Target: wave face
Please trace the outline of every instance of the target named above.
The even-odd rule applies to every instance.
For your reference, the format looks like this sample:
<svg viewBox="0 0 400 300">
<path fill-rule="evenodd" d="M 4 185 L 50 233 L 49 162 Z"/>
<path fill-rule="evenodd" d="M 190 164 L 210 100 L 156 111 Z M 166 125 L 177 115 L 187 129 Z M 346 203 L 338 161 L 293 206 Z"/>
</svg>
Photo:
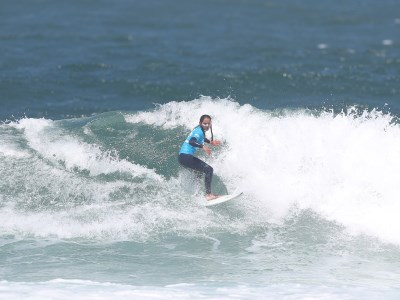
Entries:
<svg viewBox="0 0 400 300">
<path fill-rule="evenodd" d="M 400 170 L 400 128 L 392 115 L 375 110 L 369 111 L 352 107 L 343 112 L 296 110 L 261 110 L 249 105 L 241 105 L 230 99 L 202 98 L 186 102 L 169 102 L 150 111 L 130 112 L 110 112 L 87 118 L 54 121 L 46 119 L 23 119 L 0 126 L 0 204 L 1 234 L 6 235 L 45 237 L 143 241 L 157 239 L 165 235 L 194 236 L 223 231 L 232 234 L 244 234 L 286 224 L 305 215 L 311 216 L 322 229 L 327 222 L 354 235 L 367 235 L 382 241 L 400 245 L 400 222 L 397 216 L 400 206 L 397 200 L 397 175 Z M 200 156 L 213 166 L 216 175 L 213 182 L 213 189 L 218 192 L 244 191 L 245 196 L 223 208 L 210 209 L 202 206 L 203 182 L 178 166 L 177 153 L 181 144 L 200 116 L 206 113 L 213 116 L 214 137 L 224 143 L 209 157 Z"/>
</svg>

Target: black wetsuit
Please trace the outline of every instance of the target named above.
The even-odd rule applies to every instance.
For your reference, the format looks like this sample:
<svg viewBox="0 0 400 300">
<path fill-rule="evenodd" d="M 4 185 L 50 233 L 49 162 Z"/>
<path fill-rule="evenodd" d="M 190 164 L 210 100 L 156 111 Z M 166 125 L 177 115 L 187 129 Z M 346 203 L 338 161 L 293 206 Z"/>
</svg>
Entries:
<svg viewBox="0 0 400 300">
<path fill-rule="evenodd" d="M 178 160 L 180 164 L 188 168 L 201 172 L 205 174 L 205 185 L 207 194 L 211 194 L 211 184 L 213 173 L 213 168 L 209 165 L 192 154 L 179 152 Z M 188 144 L 196 149 L 199 148 L 203 148 L 203 144 L 198 141 L 193 135 L 198 136 L 201 142 L 203 140 L 207 143 L 211 143 L 208 139 L 204 137 L 204 130 L 199 131 L 197 127 L 189 136 L 187 140 L 183 142 Z M 193 134 L 197 128 L 197 133 L 203 133 L 203 135 L 201 136 Z M 192 149 L 191 152 L 195 152 Z M 181 150 L 185 147 L 182 147 L 181 149 Z"/>
</svg>

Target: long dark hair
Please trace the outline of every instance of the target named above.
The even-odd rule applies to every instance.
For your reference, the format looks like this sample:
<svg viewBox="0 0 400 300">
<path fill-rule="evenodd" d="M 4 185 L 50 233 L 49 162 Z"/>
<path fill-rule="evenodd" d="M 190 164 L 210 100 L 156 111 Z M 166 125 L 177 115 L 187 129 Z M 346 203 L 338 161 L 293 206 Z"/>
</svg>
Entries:
<svg viewBox="0 0 400 300">
<path fill-rule="evenodd" d="M 211 116 L 207 115 L 202 115 L 200 118 L 200 119 L 199 123 L 201 124 L 204 120 L 205 119 L 207 118 L 211 120 L 210 121 L 212 120 Z M 211 139 L 212 142 L 213 140 L 213 135 L 212 126 L 210 122 Z M 203 127 L 202 129 L 201 125 L 200 124 L 200 126 L 204 133 Z M 205 133 L 204 134 L 205 136 Z"/>
</svg>

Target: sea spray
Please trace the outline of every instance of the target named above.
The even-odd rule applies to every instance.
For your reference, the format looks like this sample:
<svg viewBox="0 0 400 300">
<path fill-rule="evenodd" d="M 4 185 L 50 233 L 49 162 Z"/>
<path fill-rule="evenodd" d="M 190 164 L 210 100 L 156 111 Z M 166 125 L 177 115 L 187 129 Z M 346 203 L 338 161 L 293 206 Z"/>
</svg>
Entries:
<svg viewBox="0 0 400 300">
<path fill-rule="evenodd" d="M 350 232 L 375 236 L 385 241 L 400 244 L 397 233 L 400 225 L 395 212 L 399 211 L 400 205 L 397 199 L 397 175 L 400 170 L 400 128 L 391 114 L 373 110 L 369 111 L 351 107 L 339 113 L 325 110 L 317 111 L 298 110 L 278 111 L 263 111 L 248 105 L 241 106 L 230 99 L 212 99 L 206 96 L 196 100 L 187 102 L 173 102 L 157 107 L 154 111 L 144 112 L 125 116 L 128 122 L 142 122 L 163 128 L 185 128 L 188 132 L 197 122 L 197 117 L 207 112 L 213 116 L 213 126 L 216 138 L 223 140 L 223 148 L 207 160 L 230 189 L 243 190 L 246 196 L 240 204 L 254 222 L 281 222 L 287 218 L 295 207 L 301 210 L 310 209 L 327 219 L 345 225 Z"/>
</svg>

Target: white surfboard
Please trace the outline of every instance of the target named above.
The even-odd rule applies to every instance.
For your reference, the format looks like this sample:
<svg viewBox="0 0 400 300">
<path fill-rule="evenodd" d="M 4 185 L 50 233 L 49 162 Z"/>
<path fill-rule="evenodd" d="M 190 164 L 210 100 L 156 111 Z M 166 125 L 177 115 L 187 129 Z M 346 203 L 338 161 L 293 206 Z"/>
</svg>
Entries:
<svg viewBox="0 0 400 300">
<path fill-rule="evenodd" d="M 217 198 L 213 200 L 205 200 L 207 201 L 205 205 L 206 206 L 211 206 L 226 202 L 227 201 L 232 200 L 242 195 L 244 193 L 242 192 L 239 193 L 231 194 L 220 196 Z"/>
</svg>

